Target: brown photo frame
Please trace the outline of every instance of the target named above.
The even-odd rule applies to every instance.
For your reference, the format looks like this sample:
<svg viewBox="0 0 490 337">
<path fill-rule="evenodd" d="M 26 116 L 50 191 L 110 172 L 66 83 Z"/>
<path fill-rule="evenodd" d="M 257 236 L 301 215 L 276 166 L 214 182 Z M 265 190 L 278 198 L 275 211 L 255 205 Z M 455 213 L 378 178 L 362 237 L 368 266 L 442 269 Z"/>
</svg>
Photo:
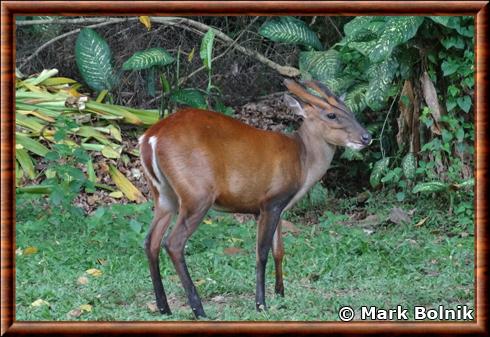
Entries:
<svg viewBox="0 0 490 337">
<path fill-rule="evenodd" d="M 386 1 L 166 1 L 122 1 L 118 2 L 62 1 L 43 2 L 19 1 L 3 1 L 1 5 L 1 307 L 1 335 L 46 335 L 121 334 L 128 335 L 143 334 L 147 335 L 220 334 L 227 335 L 236 334 L 342 334 L 346 335 L 369 334 L 388 334 L 489 335 L 488 320 L 487 289 L 488 261 L 487 198 L 488 123 L 486 106 L 488 85 L 488 1 L 416 1 L 408 2 Z M 475 201 L 476 212 L 475 241 L 475 297 L 476 318 L 474 322 L 330 322 L 218 322 L 202 321 L 168 322 L 34 322 L 15 320 L 15 173 L 14 132 L 15 126 L 14 111 L 15 30 L 14 15 L 21 15 L 116 15 L 161 15 L 378 15 L 475 15 L 476 38 L 475 43 L 476 66 L 475 119 L 476 128 Z"/>
</svg>

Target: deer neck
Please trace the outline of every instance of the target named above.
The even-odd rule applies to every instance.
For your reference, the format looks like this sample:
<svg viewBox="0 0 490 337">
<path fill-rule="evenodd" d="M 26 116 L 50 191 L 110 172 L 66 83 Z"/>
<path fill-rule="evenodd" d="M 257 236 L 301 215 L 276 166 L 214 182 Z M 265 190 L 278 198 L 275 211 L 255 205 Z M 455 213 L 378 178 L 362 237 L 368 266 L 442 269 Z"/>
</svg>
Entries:
<svg viewBox="0 0 490 337">
<path fill-rule="evenodd" d="M 330 144 L 326 142 L 321 134 L 315 127 L 306 120 L 305 120 L 302 125 L 295 134 L 295 137 L 301 145 L 301 164 L 303 181 L 300 188 L 286 208 L 287 210 L 303 196 L 304 196 L 311 187 L 324 176 L 329 167 L 336 149 L 335 145 Z"/>
</svg>

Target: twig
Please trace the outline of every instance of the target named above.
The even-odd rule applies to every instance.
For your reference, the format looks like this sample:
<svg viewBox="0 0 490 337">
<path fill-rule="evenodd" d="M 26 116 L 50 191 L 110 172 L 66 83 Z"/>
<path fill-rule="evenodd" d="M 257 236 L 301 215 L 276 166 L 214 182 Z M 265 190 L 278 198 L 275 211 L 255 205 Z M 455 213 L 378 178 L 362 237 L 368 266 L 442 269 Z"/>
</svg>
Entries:
<svg viewBox="0 0 490 337">
<path fill-rule="evenodd" d="M 341 32 L 340 32 L 338 28 L 333 21 L 330 16 L 327 16 L 327 18 L 338 34 L 341 39 L 343 38 L 343 36 Z"/>
<path fill-rule="evenodd" d="M 74 34 L 78 33 L 83 28 L 79 28 L 60 35 L 48 41 L 42 45 L 37 49 L 28 57 L 27 57 L 19 67 L 18 66 L 19 70 L 26 66 L 26 65 L 44 49 L 53 43 L 61 39 Z M 133 20 L 136 20 L 136 18 L 125 18 L 123 19 L 115 19 L 105 20 L 102 22 L 84 27 L 85 28 L 93 28 L 121 22 Z M 45 20 L 32 20 L 35 21 L 47 21 Z M 75 19 L 69 20 L 74 21 Z M 54 20 L 49 20 L 52 21 Z"/>
<path fill-rule="evenodd" d="M 383 159 L 385 157 L 382 140 L 382 138 L 386 123 L 394 105 L 399 94 L 398 92 L 397 94 L 394 98 L 391 104 L 388 112 L 385 118 L 380 135 L 379 140 L 380 138 L 380 148 Z"/>
<path fill-rule="evenodd" d="M 96 23 L 105 22 L 113 20 L 124 20 L 126 19 L 103 18 L 95 18 L 91 17 L 89 18 L 67 19 L 56 19 L 48 20 L 44 19 L 34 20 L 15 20 L 16 26 L 27 26 L 39 24 L 68 24 L 91 23 Z"/>
<path fill-rule="evenodd" d="M 256 59 L 260 62 L 279 72 L 281 75 L 289 77 L 295 77 L 300 75 L 300 71 L 296 68 L 288 66 L 282 66 L 265 57 L 265 56 L 255 51 L 246 48 L 238 44 L 234 44 L 234 48 L 246 55 L 252 57 Z M 154 22 L 166 24 L 170 24 L 173 22 L 180 26 L 180 23 L 184 23 L 197 29 L 206 32 L 213 27 L 209 26 L 191 19 L 176 17 L 150 17 L 151 21 Z M 215 35 L 225 43 L 229 44 L 233 44 L 234 40 L 222 32 L 214 28 Z"/>
</svg>

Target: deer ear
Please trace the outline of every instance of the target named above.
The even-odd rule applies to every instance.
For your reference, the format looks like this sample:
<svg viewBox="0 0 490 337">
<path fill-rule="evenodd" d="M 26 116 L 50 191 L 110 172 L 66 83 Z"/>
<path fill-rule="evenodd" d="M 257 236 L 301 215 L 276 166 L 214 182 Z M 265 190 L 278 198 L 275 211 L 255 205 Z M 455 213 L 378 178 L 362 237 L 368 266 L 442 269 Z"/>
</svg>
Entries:
<svg viewBox="0 0 490 337">
<path fill-rule="evenodd" d="M 294 113 L 299 115 L 303 117 L 306 117 L 306 114 L 302 105 L 300 102 L 291 96 L 287 94 L 285 94 L 284 97 L 284 101 L 286 104 Z"/>
</svg>

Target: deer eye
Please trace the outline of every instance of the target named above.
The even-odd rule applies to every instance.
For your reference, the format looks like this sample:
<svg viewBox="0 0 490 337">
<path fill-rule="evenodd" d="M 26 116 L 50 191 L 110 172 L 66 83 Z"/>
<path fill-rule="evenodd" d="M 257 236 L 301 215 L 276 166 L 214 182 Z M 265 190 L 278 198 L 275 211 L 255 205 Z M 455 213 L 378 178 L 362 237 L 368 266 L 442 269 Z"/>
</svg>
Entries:
<svg viewBox="0 0 490 337">
<path fill-rule="evenodd" d="M 327 116 L 327 118 L 332 120 L 336 118 L 336 114 L 334 113 L 328 113 Z"/>
</svg>

